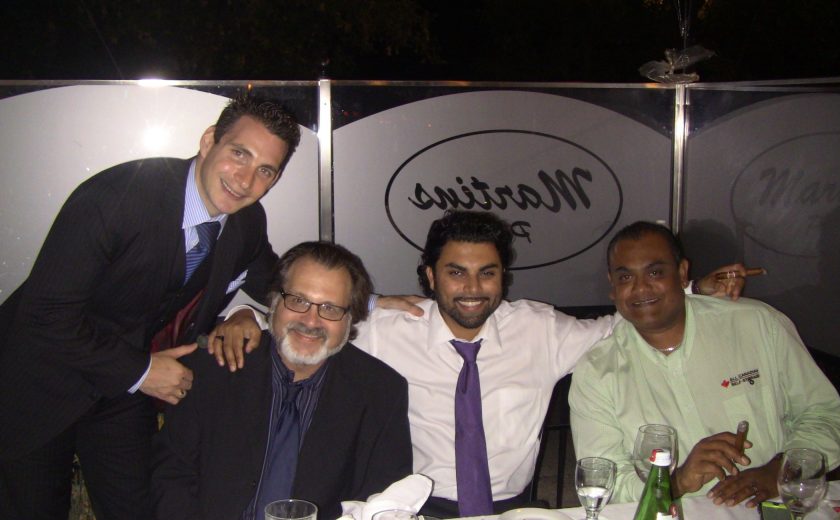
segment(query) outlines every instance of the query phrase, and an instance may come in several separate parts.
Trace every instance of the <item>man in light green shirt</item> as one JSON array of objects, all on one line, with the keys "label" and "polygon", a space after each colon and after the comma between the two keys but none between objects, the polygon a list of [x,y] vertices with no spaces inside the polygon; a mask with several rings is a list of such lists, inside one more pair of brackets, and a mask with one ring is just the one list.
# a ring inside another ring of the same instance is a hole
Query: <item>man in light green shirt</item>
[{"label": "man in light green shirt", "polygon": [[[625,321],[617,325],[612,336],[599,343],[575,369],[570,396],[573,439],[577,457],[596,456],[612,459],[619,467],[613,502],[639,500],[644,484],[635,474],[632,457],[636,432],[643,423],[668,424],[676,429],[678,466],[672,476],[674,496],[708,494],[716,503],[734,505],[748,498],[748,508],[777,495],[776,480],[780,463],[779,454],[791,447],[817,448],[825,454],[830,468],[840,465],[840,397],[809,355],[790,320],[776,310],[760,302],[742,299],[737,302],[683,294],[689,266],[670,230],[656,224],[638,222],[620,231],[607,248],[611,296]],[[734,430],[741,420],[749,420],[748,449],[742,454],[736,447]]]}]

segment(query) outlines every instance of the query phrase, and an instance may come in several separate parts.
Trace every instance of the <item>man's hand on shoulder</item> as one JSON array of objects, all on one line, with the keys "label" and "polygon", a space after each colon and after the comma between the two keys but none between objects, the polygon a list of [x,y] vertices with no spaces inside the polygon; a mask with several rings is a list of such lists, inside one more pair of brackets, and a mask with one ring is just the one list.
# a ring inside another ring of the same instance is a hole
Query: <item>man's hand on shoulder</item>
[{"label": "man's hand on shoulder", "polygon": [[[678,498],[685,494],[697,491],[712,479],[717,478],[722,481],[727,478],[727,474],[736,475],[739,471],[735,464],[747,465],[751,461],[737,449],[735,443],[736,434],[728,432],[722,432],[701,440],[694,446],[682,466],[675,470],[672,482],[674,498]],[[746,448],[753,446],[749,441],[745,441]]]},{"label": "man's hand on shoulder", "polygon": [[171,348],[151,355],[151,363],[147,377],[140,386],[139,390],[148,395],[162,400],[176,406],[192,387],[193,375],[192,371],[176,360],[181,357],[195,351],[197,344],[192,344]]},{"label": "man's hand on shoulder", "polygon": [[[701,294],[711,296],[722,298],[729,298],[734,301],[739,298],[745,286],[746,274],[746,269],[744,265],[740,263],[734,263],[717,268],[697,282],[697,286]],[[728,276],[717,276],[724,274]]]},{"label": "man's hand on shoulder", "polygon": [[244,367],[245,354],[251,352],[259,346],[262,331],[254,315],[254,310],[248,308],[237,311],[222,323],[217,326],[208,336],[208,353],[214,355],[220,367],[228,365],[229,370],[233,372]]},{"label": "man's hand on shoulder", "polygon": [[399,310],[406,312],[419,317],[423,316],[424,312],[417,304],[425,300],[424,297],[413,295],[392,295],[390,296],[378,296],[376,303],[376,308]]},{"label": "man's hand on shoulder", "polygon": [[781,464],[781,456],[776,456],[764,466],[742,470],[738,475],[730,476],[713,487],[707,495],[717,505],[733,506],[749,498],[749,500],[745,505],[749,508],[754,508],[763,501],[778,496],[777,479]]}]

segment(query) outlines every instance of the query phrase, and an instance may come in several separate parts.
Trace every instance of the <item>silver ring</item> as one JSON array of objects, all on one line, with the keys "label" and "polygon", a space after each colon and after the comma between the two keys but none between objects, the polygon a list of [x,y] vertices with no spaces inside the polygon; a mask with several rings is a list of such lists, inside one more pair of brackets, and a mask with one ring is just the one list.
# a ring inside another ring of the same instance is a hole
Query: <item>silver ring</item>
[{"label": "silver ring", "polygon": [[181,389],[180,392],[180,396],[181,398],[185,397],[187,392],[183,389]]}]

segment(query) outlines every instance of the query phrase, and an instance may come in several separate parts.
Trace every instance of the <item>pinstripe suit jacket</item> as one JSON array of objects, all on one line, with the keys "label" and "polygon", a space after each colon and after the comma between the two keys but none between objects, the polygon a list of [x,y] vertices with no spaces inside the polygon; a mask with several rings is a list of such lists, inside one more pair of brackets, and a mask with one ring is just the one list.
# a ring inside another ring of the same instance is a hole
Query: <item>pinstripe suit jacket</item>
[{"label": "pinstripe suit jacket", "polygon": [[248,274],[244,288],[255,299],[263,301],[277,258],[267,240],[264,210],[258,202],[229,217],[212,253],[184,288],[184,243],[182,226],[185,187],[190,160],[154,158],[120,164],[89,178],[72,193],[56,218],[27,280],[0,308],[0,458],[11,458],[39,447],[72,424],[101,398],[118,396],[136,383],[149,365],[149,340],[198,292],[206,279],[206,291],[183,338],[188,341],[211,327],[216,316],[232,296],[225,293],[230,282],[247,269]]}]

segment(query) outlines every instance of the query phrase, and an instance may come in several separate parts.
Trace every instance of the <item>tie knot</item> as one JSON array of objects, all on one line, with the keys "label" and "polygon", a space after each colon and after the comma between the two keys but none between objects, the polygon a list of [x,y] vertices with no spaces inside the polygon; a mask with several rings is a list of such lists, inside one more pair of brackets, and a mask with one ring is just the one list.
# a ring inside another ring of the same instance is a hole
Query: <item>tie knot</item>
[{"label": "tie knot", "polygon": [[209,222],[204,222],[196,226],[196,230],[200,245],[206,248],[208,245],[213,243],[217,237],[220,229],[220,223],[217,221],[207,221]]},{"label": "tie knot", "polygon": [[286,404],[293,403],[296,407],[296,398],[302,387],[301,384],[290,383],[285,386],[285,394],[283,402]]},{"label": "tie knot", "polygon": [[476,363],[477,354],[481,346],[481,340],[473,343],[467,342],[463,342],[452,339],[451,343],[462,358],[468,363]]}]

